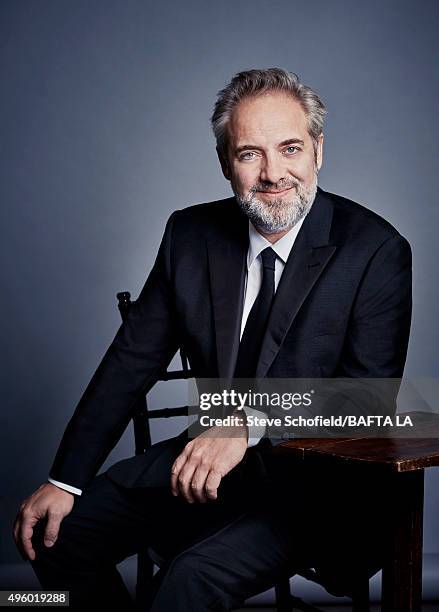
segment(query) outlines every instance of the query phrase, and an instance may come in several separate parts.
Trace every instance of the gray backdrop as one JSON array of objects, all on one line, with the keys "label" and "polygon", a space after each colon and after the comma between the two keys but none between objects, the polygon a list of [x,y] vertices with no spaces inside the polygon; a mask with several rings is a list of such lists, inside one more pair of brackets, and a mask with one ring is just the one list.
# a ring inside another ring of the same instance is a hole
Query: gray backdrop
[{"label": "gray backdrop", "polygon": [[[438,4],[432,1],[290,1],[284,0],[155,2],[127,1],[2,0],[0,4],[0,188],[3,217],[1,246],[4,261],[1,303],[3,308],[1,446],[1,563],[21,561],[9,533],[19,503],[44,481],[64,429],[81,394],[120,324],[114,293],[127,288],[136,297],[152,265],[166,219],[174,209],[231,195],[217,162],[209,118],[216,93],[236,71],[249,68],[279,66],[296,72],[320,93],[328,107],[324,163],[319,185],[365,204],[392,222],[411,243],[414,255],[414,316],[406,373],[411,376],[438,376],[438,208],[436,204],[437,148],[436,118],[438,90],[437,55]],[[433,468],[427,475],[426,497],[425,552],[439,552],[439,511],[438,474]],[[150,395],[153,402],[180,403],[183,389],[173,384],[157,386]],[[103,467],[134,453],[131,427]],[[155,423],[154,440],[167,437],[182,426],[181,422]]]}]

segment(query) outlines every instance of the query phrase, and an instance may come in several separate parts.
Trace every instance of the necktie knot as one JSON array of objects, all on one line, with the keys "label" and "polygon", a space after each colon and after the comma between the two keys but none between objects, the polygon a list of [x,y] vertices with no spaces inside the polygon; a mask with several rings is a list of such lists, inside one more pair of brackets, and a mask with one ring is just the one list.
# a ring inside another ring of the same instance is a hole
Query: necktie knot
[{"label": "necktie knot", "polygon": [[276,258],[277,256],[275,252],[271,247],[266,247],[261,253],[262,264],[264,269],[270,270],[274,271]]}]

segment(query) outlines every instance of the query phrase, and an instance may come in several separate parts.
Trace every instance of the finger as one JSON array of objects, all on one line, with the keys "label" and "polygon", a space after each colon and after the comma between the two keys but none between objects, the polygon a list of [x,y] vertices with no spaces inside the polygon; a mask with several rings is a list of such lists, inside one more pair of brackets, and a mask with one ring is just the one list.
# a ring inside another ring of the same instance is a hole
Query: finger
[{"label": "finger", "polygon": [[217,491],[220,484],[222,478],[222,474],[215,470],[211,470],[209,473],[205,483],[205,491],[206,495],[209,499],[216,500],[218,495]]},{"label": "finger", "polygon": [[48,547],[53,546],[57,539],[61,521],[62,519],[61,515],[48,512],[48,519],[44,535],[44,544]]},{"label": "finger", "polygon": [[18,535],[20,527],[20,516],[18,513],[17,515],[14,522],[13,529],[13,535],[15,543],[18,544]]},{"label": "finger", "polygon": [[38,519],[33,518],[31,519],[25,519],[23,522],[20,537],[21,544],[23,548],[24,552],[26,556],[29,560],[35,560],[35,552],[32,545],[33,528]]},{"label": "finger", "polygon": [[194,503],[196,498],[192,495],[191,486],[192,477],[197,467],[197,465],[192,461],[188,461],[182,469],[178,477],[178,485],[180,492],[186,500],[190,503]]},{"label": "finger", "polygon": [[188,458],[188,455],[184,450],[176,459],[173,464],[171,470],[171,488],[172,492],[175,496],[179,495],[178,478],[180,472]]},{"label": "finger", "polygon": [[27,561],[28,560],[26,556],[20,540],[21,522],[21,521],[18,514],[14,525],[13,536],[18,550],[23,560]]},{"label": "finger", "polygon": [[190,488],[193,496],[198,502],[203,503],[207,503],[207,497],[205,493],[205,485],[207,477],[209,473],[209,469],[202,466],[198,466],[192,477]]},{"label": "finger", "polygon": [[19,510],[17,513],[15,518],[13,531],[14,539],[17,545],[18,545],[19,541],[19,534],[21,527],[21,519],[23,515],[23,511],[25,507],[25,505],[26,499],[20,506]]}]

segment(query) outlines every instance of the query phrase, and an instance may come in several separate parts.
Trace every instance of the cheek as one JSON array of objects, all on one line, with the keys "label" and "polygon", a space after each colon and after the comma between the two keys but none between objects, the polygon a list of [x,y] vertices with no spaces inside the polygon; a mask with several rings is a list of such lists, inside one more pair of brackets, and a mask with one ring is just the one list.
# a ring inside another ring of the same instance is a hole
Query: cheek
[{"label": "cheek", "polygon": [[306,160],[298,160],[296,163],[291,165],[290,170],[291,174],[297,178],[300,181],[307,184],[313,180],[315,170],[314,169],[314,161]]},{"label": "cheek", "polygon": [[254,169],[246,168],[233,173],[233,181],[235,185],[240,192],[248,192],[257,182],[257,174]]}]

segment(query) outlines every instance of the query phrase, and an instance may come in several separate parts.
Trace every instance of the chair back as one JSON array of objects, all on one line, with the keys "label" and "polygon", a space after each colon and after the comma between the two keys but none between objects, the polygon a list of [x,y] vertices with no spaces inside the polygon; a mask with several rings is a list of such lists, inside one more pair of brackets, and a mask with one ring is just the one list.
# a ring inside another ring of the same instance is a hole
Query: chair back
[{"label": "chair back", "polygon": [[[187,416],[188,412],[188,406],[181,406],[149,410],[146,396],[140,396],[135,404],[133,412],[133,421],[135,444],[135,455],[143,454],[151,446],[150,419],[165,418],[180,416]],[[166,370],[159,375],[158,381],[180,380],[193,378],[193,375],[189,367],[187,357],[182,347],[180,347],[179,351],[182,369],[170,371]],[[130,292],[125,291],[117,293],[118,307],[123,323],[127,318],[132,304]]]}]

